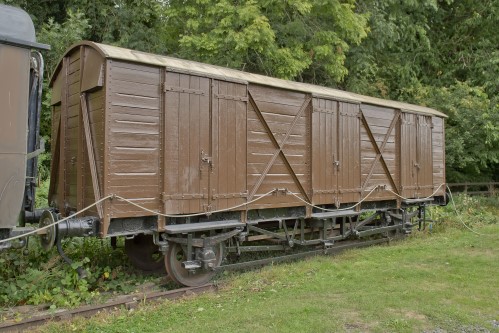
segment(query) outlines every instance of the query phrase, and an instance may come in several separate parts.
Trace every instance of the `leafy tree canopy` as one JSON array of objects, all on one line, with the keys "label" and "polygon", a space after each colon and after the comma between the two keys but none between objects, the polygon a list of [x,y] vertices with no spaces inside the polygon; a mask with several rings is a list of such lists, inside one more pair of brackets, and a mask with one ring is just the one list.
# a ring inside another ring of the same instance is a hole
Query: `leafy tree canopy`
[{"label": "leafy tree canopy", "polygon": [[228,0],[216,1],[197,0],[185,1],[172,0],[166,8],[165,13],[167,20],[166,27],[177,36],[169,36],[173,42],[178,35],[177,43],[170,44],[171,52],[183,57],[287,79],[296,79],[314,83],[333,85],[340,81],[347,75],[348,71],[344,64],[350,45],[358,45],[367,35],[367,14],[356,13],[354,1],[348,0],[292,0],[282,1],[262,0],[232,1]]},{"label": "leafy tree canopy", "polygon": [[[52,50],[46,53],[47,74],[51,74],[64,50],[75,41],[85,39],[156,53],[161,53],[267,75],[345,89],[359,93],[427,105],[449,114],[446,133],[448,181],[499,179],[499,33],[499,1],[495,0],[267,0],[66,0],[0,0],[5,3],[20,6],[32,15],[40,41],[51,44]],[[46,107],[42,127],[43,135],[49,136],[50,111]]]}]

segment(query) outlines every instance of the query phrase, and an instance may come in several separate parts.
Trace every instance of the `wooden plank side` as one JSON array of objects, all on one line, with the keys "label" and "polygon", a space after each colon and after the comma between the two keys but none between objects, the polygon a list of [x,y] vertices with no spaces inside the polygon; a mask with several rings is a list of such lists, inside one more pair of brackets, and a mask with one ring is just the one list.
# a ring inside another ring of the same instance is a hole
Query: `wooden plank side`
[{"label": "wooden plank side", "polygon": [[[309,170],[307,150],[310,144],[307,124],[310,120],[311,115],[309,111],[311,98],[305,94],[267,87],[252,85],[249,88],[249,97],[250,105],[248,117],[252,129],[248,125],[248,183],[249,199],[267,192],[261,192],[273,188],[284,188],[301,194],[305,200],[309,200],[310,190],[312,181]],[[294,169],[297,165],[305,165],[306,173],[297,173]],[[286,166],[286,172],[282,174],[282,169],[276,172],[274,166],[280,164]],[[296,164],[291,164],[287,158],[289,154]],[[258,121],[261,125],[260,130],[256,132]],[[252,159],[258,155],[258,162]],[[268,160],[259,165],[264,160],[267,155]],[[267,141],[262,132],[268,136]],[[281,105],[276,107],[276,103]]]},{"label": "wooden plank side", "polygon": [[[136,64],[132,68],[126,63],[115,60],[110,68],[111,73],[107,80],[109,96],[108,110],[106,115],[107,139],[108,150],[104,157],[105,169],[105,191],[130,199],[135,199],[140,205],[155,201],[155,205],[150,209],[157,210],[160,200],[160,162],[159,153],[161,146],[159,129],[161,90],[161,83],[160,68],[156,67]],[[119,207],[125,204],[115,200],[110,205],[110,210],[113,218],[117,217],[123,209]],[[126,209],[131,213],[127,216],[141,216],[148,215],[143,211]],[[127,181],[133,179],[134,185],[132,190]],[[156,178],[156,183],[151,185],[151,178]],[[149,80],[144,84],[144,76]]]},{"label": "wooden plank side", "polygon": [[[370,105],[361,105],[362,117],[362,125],[360,129],[361,145],[361,178],[364,195],[370,192],[374,187],[379,186],[393,191],[397,193],[399,190],[399,173],[398,168],[399,152],[397,144],[397,139],[399,136],[399,112],[398,110]],[[396,196],[392,194],[387,195],[385,191],[379,192],[377,191],[370,194],[369,201],[389,198],[396,199]]]},{"label": "wooden plank side", "polygon": [[[200,101],[200,95],[194,94],[188,94],[189,102],[189,120],[188,122],[190,135],[188,152],[184,153],[189,156],[189,166],[191,166],[189,172],[189,184],[188,193],[201,193],[200,184],[200,161],[201,147],[200,126],[201,128],[200,119],[200,114],[201,110]],[[202,210],[201,202],[200,199],[191,199],[188,204],[189,204],[188,212],[198,212]],[[191,75],[188,88],[196,90],[200,90],[200,78]]]},{"label": "wooden plank side", "polygon": [[67,142],[66,137],[67,117],[68,99],[68,89],[67,87],[69,71],[69,58],[65,57],[63,59],[62,76],[63,74],[62,83],[60,120],[59,135],[59,152],[58,183],[57,196],[58,202],[57,204],[60,212],[64,215],[66,215],[65,211],[67,190],[65,186],[66,178],[66,146]]},{"label": "wooden plank side", "polygon": [[[189,121],[190,113],[189,94],[185,93],[180,93],[179,98],[178,133],[179,137],[178,150],[179,171],[178,176],[178,181],[179,193],[185,194],[190,193],[190,175],[189,146],[190,135],[189,130]],[[189,75],[180,74],[179,79],[179,86],[182,87],[188,88],[190,79]],[[179,211],[183,213],[189,212],[189,202],[183,201],[179,201]]]},{"label": "wooden plank side", "polygon": [[[304,97],[304,93],[270,87],[258,85],[254,84],[256,85],[251,85],[251,94],[255,101],[260,102],[272,103],[290,106],[300,107],[303,103]],[[265,109],[262,108],[263,113]]]},{"label": "wooden plank side", "polygon": [[[433,182],[434,190],[437,190],[438,187],[445,182],[444,147],[444,121],[442,118],[434,117],[432,119],[433,124],[432,137],[433,161]],[[445,186],[442,186],[436,195],[444,195],[445,191]]]},{"label": "wooden plank side", "polygon": [[[179,168],[178,152],[179,136],[179,109],[180,97],[178,92],[169,91],[164,93],[165,125],[164,144],[165,156],[165,160],[164,164],[169,167],[165,171],[164,175],[165,193],[167,195],[177,194],[179,190],[178,178]],[[180,82],[180,75],[176,73],[166,72],[164,82],[165,85],[179,86]],[[177,200],[167,200],[165,203],[165,212],[179,212],[179,204]]]},{"label": "wooden plank side", "polygon": [[[235,107],[235,125],[234,129],[235,137],[235,153],[234,158],[235,162],[235,184],[237,184],[237,188],[241,189],[245,193],[247,193],[247,179],[246,177],[248,164],[247,143],[247,127],[248,103],[245,101],[237,101]],[[245,85],[236,85],[236,96],[248,97],[248,87]],[[237,200],[233,204],[240,204]]]}]

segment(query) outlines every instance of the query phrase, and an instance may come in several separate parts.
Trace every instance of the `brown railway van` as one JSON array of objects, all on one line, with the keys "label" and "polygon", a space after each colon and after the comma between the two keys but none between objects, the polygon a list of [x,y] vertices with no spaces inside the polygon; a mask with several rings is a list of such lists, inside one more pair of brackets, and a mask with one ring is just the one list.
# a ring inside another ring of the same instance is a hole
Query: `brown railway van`
[{"label": "brown railway van", "polygon": [[[353,237],[380,236],[408,232],[414,220],[424,221],[424,207],[429,204],[445,204],[444,114],[430,108],[364,96],[324,87],[282,80],[220,67],[89,42],[81,42],[67,51],[52,77],[52,169],[49,200],[54,210],[50,219],[65,217],[107,197],[112,196],[64,224],[66,235],[128,236],[127,251],[132,261],[146,269],[156,269],[164,264],[151,258],[158,249],[165,254],[166,268],[174,280],[185,285],[205,283],[222,261],[223,253],[281,249],[298,245],[332,246],[335,241]],[[243,246],[250,240],[257,245]]]}]

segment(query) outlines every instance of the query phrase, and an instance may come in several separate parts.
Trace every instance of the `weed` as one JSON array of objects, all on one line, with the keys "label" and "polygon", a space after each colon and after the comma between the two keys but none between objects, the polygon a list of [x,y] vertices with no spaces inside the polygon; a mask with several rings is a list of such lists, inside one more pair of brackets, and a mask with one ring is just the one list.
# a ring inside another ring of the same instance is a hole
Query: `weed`
[{"label": "weed", "polygon": [[444,231],[451,228],[465,229],[464,223],[471,228],[477,228],[487,225],[499,223],[499,196],[489,197],[469,196],[465,194],[459,194],[454,196],[454,202],[451,201],[447,206],[434,206],[429,209],[429,217],[436,222],[430,229],[432,231]]},{"label": "weed", "polygon": [[[68,265],[62,261],[54,249],[48,252],[44,252],[36,241],[30,241],[26,254],[18,250],[9,250],[0,254],[0,306],[9,306],[29,304],[37,305],[42,304],[49,304],[51,308],[64,307],[73,307],[99,299],[102,292],[132,292],[137,285],[154,277],[144,277],[137,273],[129,266],[127,258],[121,248],[114,250],[110,245],[109,240],[90,239],[63,239],[63,246],[68,255],[75,260],[72,265]],[[82,266],[88,274],[85,278],[80,279],[75,269]]]}]

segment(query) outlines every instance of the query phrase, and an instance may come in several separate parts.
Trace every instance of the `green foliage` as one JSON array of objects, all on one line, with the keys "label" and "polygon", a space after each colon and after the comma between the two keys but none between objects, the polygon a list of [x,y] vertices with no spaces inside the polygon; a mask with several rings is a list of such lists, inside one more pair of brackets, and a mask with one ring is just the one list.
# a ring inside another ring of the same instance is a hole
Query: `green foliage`
[{"label": "green foliage", "polygon": [[447,206],[434,206],[430,208],[429,213],[430,217],[436,221],[433,230],[447,231],[451,228],[466,230],[466,226],[473,229],[478,229],[484,226],[492,224],[499,224],[499,197],[487,197],[469,196],[465,194],[453,195],[454,202],[451,201]]},{"label": "green foliage", "polygon": [[80,11],[85,13],[85,17],[88,21],[90,28],[84,39],[116,45],[149,52],[159,52],[161,43],[158,35],[163,24],[161,16],[163,2],[158,0],[106,0],[102,1],[84,0],[70,0],[67,5],[68,9]]},{"label": "green foliage", "polygon": [[[48,202],[48,194],[50,182],[49,178],[44,179],[46,180],[42,180],[37,188],[36,192],[35,205],[36,208],[43,208],[48,207],[49,203]],[[41,174],[40,178],[43,179],[43,177]],[[46,152],[44,155],[48,155]],[[40,163],[41,166],[44,163]]]},{"label": "green foliage", "polygon": [[50,52],[44,53],[46,78],[50,78],[59,62],[65,50],[72,44],[80,40],[85,36],[87,31],[90,27],[88,19],[86,19],[83,13],[79,11],[74,12],[70,10],[68,13],[68,18],[62,23],[57,23],[52,17],[42,25],[41,29],[38,33],[38,42],[49,44],[51,48]]},{"label": "green foliage", "polygon": [[335,84],[341,81],[347,73],[344,63],[345,55],[351,44],[358,44],[367,34],[366,17],[355,12],[354,1],[327,0],[319,1],[264,1],[250,0],[237,3],[227,0],[221,1],[170,1],[166,8],[167,28],[179,36],[178,45],[170,34],[166,33],[164,37],[170,40],[170,51],[182,57],[287,79],[297,79],[318,83]]},{"label": "green foliage", "polygon": [[439,87],[415,85],[402,91],[404,98],[422,105],[427,105],[442,111],[448,115],[446,130],[446,151],[447,181],[454,182],[477,180],[488,180],[494,178],[494,166],[499,165],[499,105],[490,100],[482,87],[472,86],[468,83],[456,82],[450,87]]},{"label": "green foliage", "polygon": [[432,20],[438,10],[437,2],[433,0],[414,1],[410,0],[397,1],[393,0],[386,1],[369,0],[360,2],[359,11],[369,15],[369,24],[370,32],[367,38],[359,45],[352,48],[348,55],[347,66],[351,74],[345,79],[344,86],[347,90],[385,98],[398,99],[398,94],[403,87],[412,86],[424,73],[424,66],[432,50],[432,46],[428,34]]},{"label": "green foliage", "polygon": [[[27,254],[23,254],[20,250],[8,250],[0,253],[0,306],[10,306],[26,304],[50,304],[51,308],[62,307],[72,307],[100,299],[103,292],[131,292],[140,284],[153,277],[144,277],[136,274],[134,270],[128,266],[127,258],[121,248],[114,250],[110,247],[108,240],[90,239],[71,239],[63,242],[63,246],[69,257],[76,259],[71,266],[64,263],[57,253],[55,249],[47,253],[41,249],[36,239],[31,240]],[[83,279],[79,278],[75,268],[82,266],[89,275]]]},{"label": "green foliage", "polygon": [[496,30],[499,25],[499,2],[494,0],[475,1],[471,0],[455,0],[439,3],[439,10],[436,14],[429,34],[432,41],[433,50],[433,61],[432,66],[427,68],[431,71],[425,80],[429,83],[440,85],[452,85],[456,80],[469,82],[473,86],[482,87],[489,97],[498,99],[499,90],[499,35]]}]

